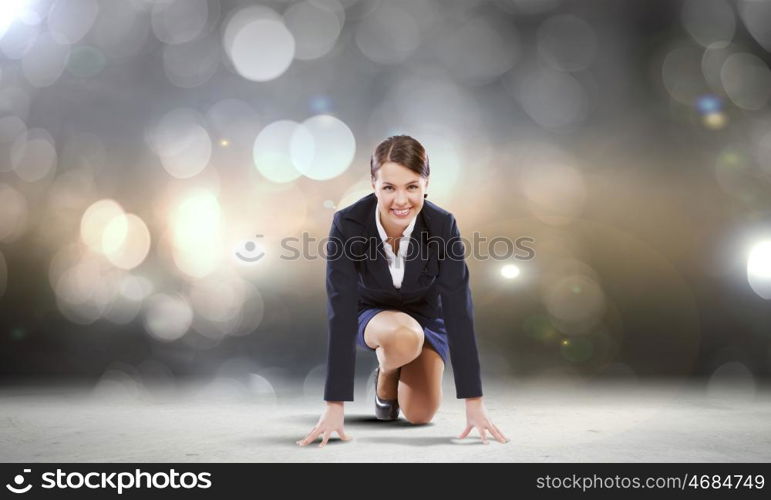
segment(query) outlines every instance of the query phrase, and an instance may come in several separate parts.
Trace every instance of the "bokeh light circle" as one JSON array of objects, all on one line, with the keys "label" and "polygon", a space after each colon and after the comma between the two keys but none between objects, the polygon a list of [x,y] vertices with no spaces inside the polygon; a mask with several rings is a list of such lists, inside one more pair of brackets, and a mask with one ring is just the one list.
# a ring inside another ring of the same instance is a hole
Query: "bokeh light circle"
[{"label": "bokeh light circle", "polygon": [[404,62],[415,50],[421,41],[419,26],[410,14],[396,3],[388,2],[380,2],[372,13],[366,16],[356,28],[355,37],[356,44],[362,53],[373,62],[384,64],[394,64]]},{"label": "bokeh light circle", "polygon": [[124,211],[120,204],[111,199],[102,199],[91,204],[84,212],[81,218],[80,229],[80,235],[81,239],[88,247],[97,252],[102,252],[102,247],[105,230],[114,218],[120,218],[124,216]]},{"label": "bokeh light circle", "polygon": [[683,4],[681,14],[684,27],[697,43],[705,47],[724,47],[728,45],[734,36],[736,24],[736,17],[731,6],[724,0],[686,0]]},{"label": "bokeh light circle", "polygon": [[49,132],[43,129],[29,129],[26,134],[18,136],[12,148],[12,163],[14,171],[23,181],[32,182],[42,179],[55,171],[58,160],[56,149],[53,138]]},{"label": "bokeh light circle", "polygon": [[315,180],[326,180],[336,177],[342,173],[350,166],[356,151],[356,141],[349,127],[343,122],[337,118],[329,115],[317,115],[306,120],[293,133],[290,143],[290,152],[293,163],[299,172],[308,177]]},{"label": "bokeh light circle", "polygon": [[149,252],[151,241],[149,230],[141,218],[133,214],[126,214],[112,218],[104,228],[102,239],[102,251],[111,263],[119,268],[128,270],[136,267],[144,261]]},{"label": "bokeh light circle", "polygon": [[595,59],[598,45],[597,38],[592,27],[584,20],[574,15],[566,14],[552,17],[543,22],[539,27],[537,32],[538,46],[538,52],[545,62],[555,69],[562,71],[578,71],[588,68]]},{"label": "bokeh light circle", "polygon": [[48,13],[47,20],[48,28],[54,40],[61,44],[74,44],[80,41],[88,32],[91,28],[97,16],[99,10],[99,6],[96,0],[56,0],[51,7]]},{"label": "bokeh light circle", "polygon": [[280,120],[267,125],[258,135],[254,142],[252,154],[254,164],[258,171],[267,179],[273,182],[282,183],[293,181],[302,175],[293,162],[290,147],[295,136],[300,136],[305,143],[314,140],[309,132],[302,126],[294,121],[286,120]]},{"label": "bokeh light circle", "polygon": [[771,71],[763,60],[751,53],[734,53],[727,57],[721,69],[721,80],[726,93],[733,103],[742,109],[751,110],[760,110],[766,106],[771,96]]},{"label": "bokeh light circle", "polygon": [[151,15],[151,23],[153,31],[157,38],[167,44],[181,44],[199,38],[205,31],[209,15],[208,0],[165,0],[154,3]]},{"label": "bokeh light circle", "polygon": [[211,37],[203,37],[186,43],[165,46],[163,50],[163,67],[168,80],[177,87],[186,88],[193,88],[202,85],[211,79],[219,69],[220,53],[220,48],[217,41]]},{"label": "bokeh light circle", "polygon": [[520,104],[527,114],[537,123],[545,128],[559,128],[580,122],[586,118],[589,108],[588,97],[581,83],[572,75],[549,69],[542,69],[532,71],[524,76],[519,87],[518,97]]},{"label": "bokeh light circle", "polygon": [[338,38],[342,28],[345,16],[344,9],[337,0],[308,0],[292,4],[284,13],[286,26],[292,34],[296,43],[295,58],[302,60],[311,60],[320,58],[330,52]]},{"label": "bokeh light circle", "polygon": [[60,44],[54,40],[50,33],[44,33],[37,37],[35,41],[29,49],[25,53],[22,60],[22,71],[28,82],[34,87],[41,88],[51,86],[57,81],[64,71],[70,54],[70,46]]},{"label": "bokeh light circle", "polygon": [[223,43],[236,71],[243,77],[249,80],[260,82],[272,80],[280,76],[289,68],[295,55],[295,39],[280,18],[266,17],[257,17],[247,21],[235,21],[231,20],[231,24],[236,24],[233,29],[229,24]]},{"label": "bokeh light circle", "polygon": [[178,108],[165,114],[153,128],[148,131],[148,141],[152,149],[157,153],[166,172],[176,178],[183,179],[195,176],[206,168],[211,158],[212,152],[212,142],[207,130],[203,127],[204,119],[197,111],[189,108]]},{"label": "bokeh light circle", "polygon": [[148,298],[145,308],[144,325],[147,332],[151,337],[164,342],[170,342],[178,339],[185,335],[191,326],[193,318],[193,310],[188,300],[179,294],[167,294],[159,293]]}]

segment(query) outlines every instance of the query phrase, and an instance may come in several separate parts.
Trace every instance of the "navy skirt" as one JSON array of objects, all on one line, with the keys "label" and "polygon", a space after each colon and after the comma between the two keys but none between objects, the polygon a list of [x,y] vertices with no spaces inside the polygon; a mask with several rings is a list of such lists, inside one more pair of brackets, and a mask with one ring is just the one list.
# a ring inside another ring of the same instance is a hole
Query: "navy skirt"
[{"label": "navy skirt", "polygon": [[[447,365],[449,356],[449,347],[447,341],[447,334],[443,318],[425,318],[419,315],[410,314],[423,328],[425,342],[439,354],[445,365]],[[366,350],[375,351],[364,342],[364,334],[366,326],[371,319],[379,312],[387,310],[398,310],[391,308],[384,308],[370,307],[361,311],[358,316],[358,322],[357,345]]]}]

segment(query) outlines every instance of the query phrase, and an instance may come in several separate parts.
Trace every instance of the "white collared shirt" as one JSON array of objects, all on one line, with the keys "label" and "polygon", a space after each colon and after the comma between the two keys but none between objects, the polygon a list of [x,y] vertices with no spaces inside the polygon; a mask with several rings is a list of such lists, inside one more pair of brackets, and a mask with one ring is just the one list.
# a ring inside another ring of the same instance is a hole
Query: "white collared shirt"
[{"label": "white collared shirt", "polygon": [[409,240],[415,224],[417,216],[413,218],[410,223],[403,232],[398,244],[398,252],[394,254],[392,247],[387,241],[387,235],[380,219],[380,206],[378,202],[375,211],[375,216],[378,232],[383,242],[384,249],[388,262],[389,270],[392,277],[394,287],[400,289],[404,277],[405,259],[408,250]]}]

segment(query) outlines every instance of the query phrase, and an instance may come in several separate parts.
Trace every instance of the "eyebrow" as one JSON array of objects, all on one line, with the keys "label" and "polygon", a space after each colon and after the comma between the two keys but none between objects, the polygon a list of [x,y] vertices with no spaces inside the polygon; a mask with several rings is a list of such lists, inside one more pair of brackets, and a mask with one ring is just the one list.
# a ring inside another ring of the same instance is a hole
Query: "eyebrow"
[{"label": "eyebrow", "polygon": [[[407,185],[413,184],[415,183],[419,183],[419,181],[418,180],[414,180],[404,184]],[[387,185],[393,185],[395,184],[386,181],[382,182]]]}]

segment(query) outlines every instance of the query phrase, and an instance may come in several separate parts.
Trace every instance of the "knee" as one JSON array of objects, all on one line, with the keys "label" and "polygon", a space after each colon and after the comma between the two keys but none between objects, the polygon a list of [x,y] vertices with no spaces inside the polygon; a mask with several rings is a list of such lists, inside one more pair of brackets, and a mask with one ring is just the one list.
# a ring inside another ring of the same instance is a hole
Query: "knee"
[{"label": "knee", "polygon": [[406,420],[412,424],[417,425],[430,423],[434,416],[436,412],[437,408],[430,408],[425,407],[417,409],[408,409],[402,408],[403,414]]},{"label": "knee", "polygon": [[422,329],[418,329],[411,326],[401,325],[394,328],[386,337],[381,344],[386,352],[388,357],[396,364],[401,365],[408,363],[418,357],[422,350],[424,339],[424,335]]}]

